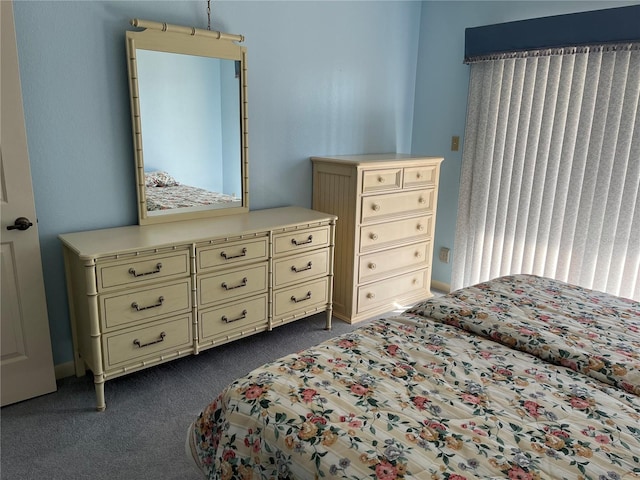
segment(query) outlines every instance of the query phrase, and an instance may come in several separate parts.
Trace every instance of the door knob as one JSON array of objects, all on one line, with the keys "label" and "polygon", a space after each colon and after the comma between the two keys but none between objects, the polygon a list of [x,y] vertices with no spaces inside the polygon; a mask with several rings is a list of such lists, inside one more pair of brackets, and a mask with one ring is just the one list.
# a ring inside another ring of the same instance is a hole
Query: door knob
[{"label": "door knob", "polygon": [[33,226],[33,224],[28,218],[24,217],[20,217],[15,220],[15,221],[13,225],[7,226],[7,230],[26,230],[32,226]]}]

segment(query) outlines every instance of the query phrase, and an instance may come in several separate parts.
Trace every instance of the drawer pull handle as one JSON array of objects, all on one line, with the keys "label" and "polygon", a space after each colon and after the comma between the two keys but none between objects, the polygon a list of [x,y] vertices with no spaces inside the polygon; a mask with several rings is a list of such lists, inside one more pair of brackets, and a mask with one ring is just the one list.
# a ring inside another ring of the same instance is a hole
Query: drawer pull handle
[{"label": "drawer pull handle", "polygon": [[417,258],[421,258],[422,256],[420,251],[416,251],[415,253],[415,257]]},{"label": "drawer pull handle", "polygon": [[135,277],[139,277],[153,274],[160,273],[162,267],[162,263],[158,262],[160,263],[157,263],[155,269],[149,272],[137,273],[136,272],[134,268],[130,268],[128,272],[130,274]]},{"label": "drawer pull handle", "polygon": [[312,235],[307,236],[307,240],[299,242],[295,239],[292,239],[291,242],[292,244],[297,246],[307,244],[312,243],[312,239],[313,239]]},{"label": "drawer pull handle", "polygon": [[369,269],[374,270],[376,269],[376,264],[372,262],[370,264],[369,262],[369,266],[368,264]]},{"label": "drawer pull handle", "polygon": [[159,339],[143,344],[141,344],[139,340],[134,338],[133,343],[133,344],[137,346],[139,348],[141,348],[156,344],[164,341],[166,334],[165,332],[161,332],[159,338]]},{"label": "drawer pull handle", "polygon": [[372,240],[376,240],[378,239],[378,235],[375,233],[371,233],[370,235],[370,239]]},{"label": "drawer pull handle", "polygon": [[226,282],[223,282],[221,285],[226,291],[246,286],[248,282],[247,278],[245,277],[244,277],[239,285],[229,287]]},{"label": "drawer pull handle", "polygon": [[291,296],[291,301],[295,302],[293,303],[298,303],[303,301],[311,299],[312,294],[309,290],[305,296],[305,297],[298,299],[294,296]]},{"label": "drawer pull handle", "polygon": [[245,319],[247,315],[247,311],[248,310],[244,309],[239,317],[237,317],[233,319],[229,319],[227,316],[223,315],[220,319],[226,323],[230,323],[241,320]]},{"label": "drawer pull handle", "polygon": [[298,269],[296,266],[292,266],[291,269],[293,272],[298,273],[306,270],[310,270],[312,267],[312,263],[313,262],[309,261],[306,266]]},{"label": "drawer pull handle", "polygon": [[375,298],[375,294],[371,292],[369,293],[367,293],[366,297],[369,299],[373,299]]},{"label": "drawer pull handle", "polygon": [[380,183],[384,183],[385,180],[384,177],[380,176],[378,178],[378,182]]},{"label": "drawer pull handle", "polygon": [[246,256],[247,252],[247,248],[243,248],[240,254],[231,256],[228,256],[223,250],[220,255],[226,260],[235,259],[233,258],[238,258]]},{"label": "drawer pull handle", "polygon": [[372,206],[372,210],[377,211],[381,210],[380,209],[380,205],[378,204],[373,204]]},{"label": "drawer pull handle", "polygon": [[417,173],[416,174],[416,179],[420,179],[422,178],[422,174],[419,172]]},{"label": "drawer pull handle", "polygon": [[424,229],[424,227],[420,224],[418,224],[416,228],[417,228],[418,231],[423,231]]},{"label": "drawer pull handle", "polygon": [[158,299],[158,303],[151,305],[143,307],[140,307],[137,302],[132,302],[131,307],[137,311],[141,311],[153,308],[161,307],[162,306],[164,301],[164,297],[160,296]]},{"label": "drawer pull handle", "polygon": [[418,200],[419,203],[421,204],[425,204],[426,202],[426,200],[422,197],[421,196]]}]

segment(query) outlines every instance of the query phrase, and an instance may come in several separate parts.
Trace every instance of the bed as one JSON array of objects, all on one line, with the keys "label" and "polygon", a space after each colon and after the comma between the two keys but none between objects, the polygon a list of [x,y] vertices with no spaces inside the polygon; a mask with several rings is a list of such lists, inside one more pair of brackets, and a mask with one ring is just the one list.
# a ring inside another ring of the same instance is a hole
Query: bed
[{"label": "bed", "polygon": [[225,204],[241,203],[241,199],[235,196],[218,192],[214,192],[198,187],[187,185],[180,183],[167,173],[162,171],[154,171],[150,172],[145,172],[145,191],[147,211],[155,211],[179,208],[206,206]]},{"label": "bed", "polygon": [[305,479],[330,478],[390,480],[408,478],[461,480],[472,478],[540,479],[547,478],[590,478],[602,480],[640,478],[640,303],[530,274],[503,277],[422,302],[399,315],[370,322],[355,331],[269,363],[231,384],[202,411],[188,430],[188,451],[199,468],[210,479]]}]

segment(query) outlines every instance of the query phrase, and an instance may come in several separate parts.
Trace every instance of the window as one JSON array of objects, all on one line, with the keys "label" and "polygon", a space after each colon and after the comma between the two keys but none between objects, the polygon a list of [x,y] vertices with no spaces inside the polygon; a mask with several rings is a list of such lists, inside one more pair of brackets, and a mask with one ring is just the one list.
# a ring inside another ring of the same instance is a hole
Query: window
[{"label": "window", "polygon": [[490,59],[472,63],[453,269],[452,287],[457,288],[510,273],[533,273],[640,300],[640,194],[640,43],[558,48],[497,55]]}]

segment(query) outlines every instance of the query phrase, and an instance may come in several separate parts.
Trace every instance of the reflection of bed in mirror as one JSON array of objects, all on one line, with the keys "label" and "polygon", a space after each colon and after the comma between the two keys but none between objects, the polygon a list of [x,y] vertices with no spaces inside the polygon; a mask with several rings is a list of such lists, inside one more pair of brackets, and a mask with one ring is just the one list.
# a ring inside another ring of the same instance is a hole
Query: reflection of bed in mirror
[{"label": "reflection of bed in mirror", "polygon": [[241,206],[242,199],[233,194],[227,194],[219,192],[210,191],[206,189],[181,183],[165,172],[159,171],[145,173],[145,179],[146,201],[147,211],[151,212],[167,210],[171,209],[200,207],[205,206],[211,208],[216,208],[232,206]]}]

